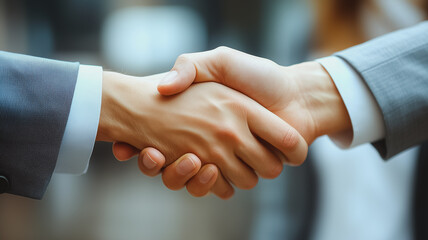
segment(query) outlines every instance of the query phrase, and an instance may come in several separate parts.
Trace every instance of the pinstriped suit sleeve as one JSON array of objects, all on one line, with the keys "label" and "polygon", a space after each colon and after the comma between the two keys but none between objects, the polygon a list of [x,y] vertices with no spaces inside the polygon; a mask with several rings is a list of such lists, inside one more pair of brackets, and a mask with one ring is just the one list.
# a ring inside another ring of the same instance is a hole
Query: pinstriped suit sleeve
[{"label": "pinstriped suit sleeve", "polygon": [[351,65],[361,76],[374,96],[382,112],[385,129],[385,139],[373,143],[383,158],[389,158],[412,146],[417,145],[428,139],[428,20],[413,27],[395,32],[337,53],[335,55],[341,58]]},{"label": "pinstriped suit sleeve", "polygon": [[76,82],[79,64],[56,61],[16,54],[0,52],[0,174],[8,177],[10,186],[9,193],[39,199],[43,196],[54,169],[68,116]]}]

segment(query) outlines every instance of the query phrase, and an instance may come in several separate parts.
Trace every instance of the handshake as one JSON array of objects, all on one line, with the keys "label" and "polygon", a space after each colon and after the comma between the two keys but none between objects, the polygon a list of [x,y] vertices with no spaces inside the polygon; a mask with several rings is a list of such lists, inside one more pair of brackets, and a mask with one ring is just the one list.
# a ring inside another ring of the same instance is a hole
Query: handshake
[{"label": "handshake", "polygon": [[283,164],[300,165],[306,158],[309,145],[319,136],[352,131],[351,122],[342,99],[327,71],[318,62],[309,62],[287,67],[280,66],[269,60],[252,56],[229,48],[221,47],[211,51],[183,55],[178,58],[173,68],[169,73],[143,77],[133,77],[111,72],[104,72],[103,77],[101,112],[96,141],[113,141],[113,153],[118,160],[125,161],[138,154],[139,169],[146,175],[153,176],[162,173],[163,182],[169,189],[178,190],[186,186],[189,193],[195,196],[203,196],[211,191],[223,200],[231,197],[235,191],[232,185],[242,189],[251,189],[258,183],[258,176],[265,178],[275,178],[282,172]]}]

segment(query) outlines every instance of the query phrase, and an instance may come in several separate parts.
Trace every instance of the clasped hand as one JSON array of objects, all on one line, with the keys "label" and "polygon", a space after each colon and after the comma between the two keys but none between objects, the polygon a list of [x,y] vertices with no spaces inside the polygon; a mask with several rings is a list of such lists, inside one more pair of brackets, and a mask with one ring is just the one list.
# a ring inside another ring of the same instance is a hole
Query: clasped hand
[{"label": "clasped hand", "polygon": [[179,56],[172,70],[167,74],[138,78],[112,73],[105,73],[103,87],[103,96],[100,122],[97,140],[114,141],[113,152],[118,160],[124,161],[139,153],[139,169],[147,175],[154,176],[162,172],[164,184],[173,191],[186,186],[189,193],[195,196],[204,196],[210,191],[224,199],[231,197],[234,191],[231,184],[243,189],[253,188],[257,184],[258,176],[265,178],[275,178],[281,173],[283,162],[293,165],[300,165],[306,158],[308,146],[318,136],[344,131],[350,129],[350,123],[343,103],[329,76],[320,64],[313,62],[287,67],[282,67],[269,60],[252,56],[232,49],[223,47],[210,51]]}]

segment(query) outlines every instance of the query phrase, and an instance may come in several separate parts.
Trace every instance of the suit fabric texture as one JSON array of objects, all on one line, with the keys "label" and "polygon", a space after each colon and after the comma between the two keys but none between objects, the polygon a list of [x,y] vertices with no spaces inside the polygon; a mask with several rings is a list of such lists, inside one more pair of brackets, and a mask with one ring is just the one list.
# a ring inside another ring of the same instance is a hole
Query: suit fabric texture
[{"label": "suit fabric texture", "polygon": [[79,67],[79,63],[70,63],[4,52],[0,52],[0,174],[8,178],[9,186],[8,193],[39,199],[43,196],[55,167],[73,96]]},{"label": "suit fabric texture", "polygon": [[389,158],[412,146],[417,145],[428,139],[428,20],[414,27],[392,33],[346,50],[335,54],[350,64],[362,77],[374,96],[382,112],[386,130],[386,135],[384,139],[374,144],[383,158]]}]

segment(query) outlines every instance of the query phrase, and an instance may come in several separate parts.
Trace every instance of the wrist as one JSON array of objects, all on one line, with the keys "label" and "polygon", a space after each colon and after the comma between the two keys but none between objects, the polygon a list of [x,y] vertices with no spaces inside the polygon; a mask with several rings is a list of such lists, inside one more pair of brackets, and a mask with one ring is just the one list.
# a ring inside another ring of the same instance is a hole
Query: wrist
[{"label": "wrist", "polygon": [[[145,101],[140,97],[145,95],[142,91],[146,88],[137,88],[136,86],[138,82],[137,78],[114,72],[103,72],[102,98],[100,116],[96,140],[99,141],[108,141],[106,142],[120,141],[129,143],[133,143],[132,134],[135,131],[133,122],[133,118],[132,114],[135,114],[134,109],[139,108],[142,112],[141,105],[135,106],[133,105],[139,101]],[[135,100],[136,96],[140,99]]]},{"label": "wrist", "polygon": [[315,138],[324,135],[328,135],[350,130],[352,127],[351,121],[345,105],[329,73],[318,62],[306,62],[297,65],[291,66],[289,68],[293,74],[293,78],[299,87],[300,96],[305,108],[309,112],[312,117],[312,121],[314,125],[314,130]]},{"label": "wrist", "polygon": [[113,72],[103,72],[102,98],[101,111],[96,141],[112,141],[125,142],[139,149],[142,149],[150,145],[150,137],[154,135],[156,131],[151,126],[156,125],[157,111],[159,99],[158,98],[159,95],[156,89],[157,83],[163,75],[156,75],[148,77],[135,77]]},{"label": "wrist", "polygon": [[96,137],[96,141],[102,141],[111,142],[115,140],[115,134],[117,127],[116,121],[114,121],[114,115],[111,108],[114,103],[113,91],[116,87],[120,83],[116,80],[119,74],[111,72],[104,71],[103,73],[102,96],[100,116],[98,127],[97,135]]}]

